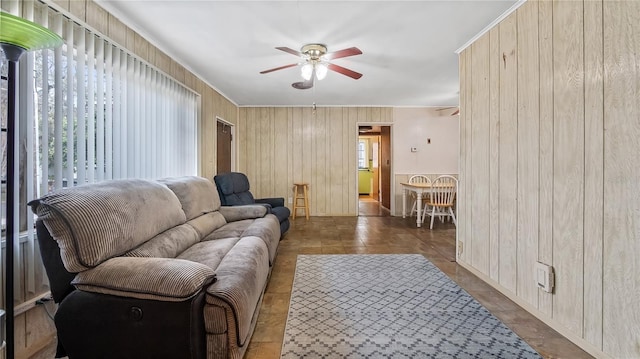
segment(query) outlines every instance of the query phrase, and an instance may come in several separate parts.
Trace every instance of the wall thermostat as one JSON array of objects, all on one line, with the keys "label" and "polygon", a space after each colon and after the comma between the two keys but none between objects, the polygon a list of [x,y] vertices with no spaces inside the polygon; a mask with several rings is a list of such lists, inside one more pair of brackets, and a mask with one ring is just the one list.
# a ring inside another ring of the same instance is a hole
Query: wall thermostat
[{"label": "wall thermostat", "polygon": [[554,273],[553,267],[540,262],[535,262],[534,277],[537,283],[538,287],[546,292],[551,293],[553,292],[554,282],[555,282]]}]

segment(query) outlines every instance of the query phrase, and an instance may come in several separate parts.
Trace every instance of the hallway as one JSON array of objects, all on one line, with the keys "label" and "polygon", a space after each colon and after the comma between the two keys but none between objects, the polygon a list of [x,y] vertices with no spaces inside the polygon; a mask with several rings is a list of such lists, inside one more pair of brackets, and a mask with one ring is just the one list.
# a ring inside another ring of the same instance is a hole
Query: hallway
[{"label": "hallway", "polygon": [[386,208],[382,206],[380,202],[377,201],[368,195],[360,195],[358,203],[359,210],[358,215],[368,217],[390,217],[390,211]]}]

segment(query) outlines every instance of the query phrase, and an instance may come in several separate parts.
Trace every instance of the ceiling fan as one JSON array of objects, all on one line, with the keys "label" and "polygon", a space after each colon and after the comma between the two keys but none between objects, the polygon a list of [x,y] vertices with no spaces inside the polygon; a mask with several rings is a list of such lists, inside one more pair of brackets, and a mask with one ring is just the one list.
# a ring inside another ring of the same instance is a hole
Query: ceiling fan
[{"label": "ceiling fan", "polygon": [[301,66],[301,74],[304,81],[292,83],[292,86],[297,89],[307,89],[313,87],[314,77],[320,80],[325,78],[328,70],[334,71],[357,80],[362,77],[362,74],[335,64],[329,62],[330,60],[363,54],[362,51],[355,47],[345,49],[328,53],[326,45],[322,44],[305,44],[299,51],[286,47],[276,47],[276,49],[292,54],[301,58],[300,62],[290,64],[262,71],[259,73],[264,74],[296,66]]}]

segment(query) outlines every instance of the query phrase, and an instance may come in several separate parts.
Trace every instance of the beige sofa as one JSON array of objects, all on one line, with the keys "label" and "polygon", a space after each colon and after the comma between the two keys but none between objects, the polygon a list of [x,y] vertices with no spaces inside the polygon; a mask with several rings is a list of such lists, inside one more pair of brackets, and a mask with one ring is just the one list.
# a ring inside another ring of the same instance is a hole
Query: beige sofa
[{"label": "beige sofa", "polygon": [[30,203],[38,218],[37,228],[41,254],[50,280],[52,293],[59,306],[55,319],[59,339],[58,356],[67,355],[71,358],[238,358],[244,355],[254,329],[262,298],[275,258],[280,237],[279,220],[261,205],[221,207],[218,193],[212,181],[198,177],[183,177],[157,181],[139,180],[113,180],[63,190],[49,194]]}]

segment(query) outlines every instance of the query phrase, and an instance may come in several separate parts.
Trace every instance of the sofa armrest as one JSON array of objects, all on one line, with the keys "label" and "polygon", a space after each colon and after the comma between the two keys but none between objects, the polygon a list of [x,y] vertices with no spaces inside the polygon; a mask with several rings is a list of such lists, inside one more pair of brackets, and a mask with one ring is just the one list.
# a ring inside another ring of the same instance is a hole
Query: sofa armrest
[{"label": "sofa armrest", "polygon": [[219,211],[223,216],[227,222],[233,222],[246,219],[250,219],[261,218],[268,214],[269,210],[266,206],[259,204],[253,205],[229,206],[220,206]]},{"label": "sofa armrest", "polygon": [[199,263],[180,259],[168,258],[124,257],[118,257],[107,260],[94,268],[78,273],[72,282],[80,290],[97,293],[108,294],[117,296],[165,301],[184,301],[199,293],[203,288],[214,282],[216,278],[214,270],[207,266]]},{"label": "sofa armrest", "polygon": [[277,198],[267,198],[255,199],[256,204],[257,203],[261,203],[268,204],[272,207],[284,207],[285,205],[284,198],[280,197]]}]

